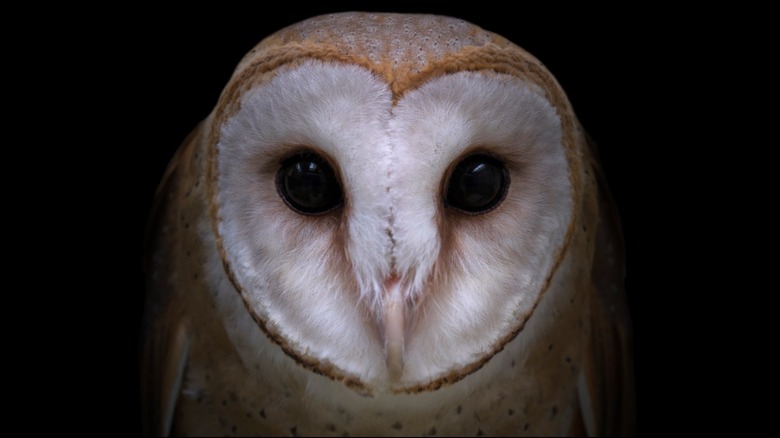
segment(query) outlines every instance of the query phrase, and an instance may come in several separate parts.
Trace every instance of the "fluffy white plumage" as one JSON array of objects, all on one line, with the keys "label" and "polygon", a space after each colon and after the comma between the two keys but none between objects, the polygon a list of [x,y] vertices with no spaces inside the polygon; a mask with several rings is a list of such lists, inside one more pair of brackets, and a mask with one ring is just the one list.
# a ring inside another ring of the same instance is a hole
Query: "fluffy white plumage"
[{"label": "fluffy white plumage", "polygon": [[[220,215],[226,255],[253,311],[298,351],[325,360],[344,373],[379,388],[389,386],[382,345],[357,297],[378,310],[384,305],[383,282],[394,274],[400,276],[402,298],[413,301],[426,318],[419,318],[411,333],[401,385],[410,386],[424,384],[465,366],[495,346],[536,301],[571,217],[570,188],[559,119],[545,99],[518,79],[464,72],[436,79],[403,97],[395,107],[386,85],[365,69],[309,60],[296,68],[283,70],[265,86],[245,94],[239,111],[223,126],[218,146]],[[274,183],[281,157],[312,144],[335,163],[344,181],[346,224],[326,218],[304,216],[290,209],[278,195]],[[449,166],[475,150],[502,156],[508,162],[512,184],[506,200],[488,218],[438,218],[453,214],[442,210],[439,194]],[[442,231],[453,244],[441,255]],[[338,254],[339,239],[345,239],[345,254]]]}]

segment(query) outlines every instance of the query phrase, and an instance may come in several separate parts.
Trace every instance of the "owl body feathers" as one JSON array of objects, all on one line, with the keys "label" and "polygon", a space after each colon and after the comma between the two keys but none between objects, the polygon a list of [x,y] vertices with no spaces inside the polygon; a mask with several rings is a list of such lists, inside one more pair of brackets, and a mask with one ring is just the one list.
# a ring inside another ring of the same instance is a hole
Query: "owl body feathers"
[{"label": "owl body feathers", "polygon": [[[561,88],[537,60],[502,38],[460,20],[433,16],[347,13],[313,18],[268,37],[242,60],[214,110],[182,145],[159,188],[147,270],[149,287],[142,375],[148,432],[157,434],[416,435],[627,433],[632,427],[630,329],[622,296],[620,237],[596,160]],[[343,204],[320,214],[304,214],[291,208],[278,184],[280,164],[304,151],[321,157],[333,168],[343,192]],[[509,185],[498,206],[474,215],[454,210],[441,200],[455,164],[465,157],[485,155],[501,161]]]}]

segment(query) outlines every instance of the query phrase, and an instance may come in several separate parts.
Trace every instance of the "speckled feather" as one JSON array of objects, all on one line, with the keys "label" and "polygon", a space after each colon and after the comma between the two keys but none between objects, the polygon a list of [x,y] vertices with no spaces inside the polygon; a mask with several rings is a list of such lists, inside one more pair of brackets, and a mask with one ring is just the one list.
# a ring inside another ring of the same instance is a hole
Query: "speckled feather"
[{"label": "speckled feather", "polygon": [[[239,64],[214,111],[191,134],[174,157],[159,188],[152,222],[147,267],[148,290],[142,370],[145,423],[148,434],[207,435],[501,435],[626,434],[634,431],[630,323],[623,294],[622,246],[619,223],[594,153],[563,91],[549,72],[533,56],[503,38],[458,19],[421,15],[344,13],[317,17],[284,29],[260,42]],[[316,357],[317,352],[285,339],[285,330],[260,311],[235,258],[225,242],[224,206],[220,204],[220,148],[229,122],[242,113],[248,94],[312,60],[360,66],[388,85],[395,106],[410,93],[445,76],[464,71],[518,78],[549,101],[560,121],[562,145],[569,172],[571,214],[548,273],[542,275],[535,299],[479,357],[423,381],[407,376],[389,387],[376,385],[359,373],[346,371],[339,362]]]}]

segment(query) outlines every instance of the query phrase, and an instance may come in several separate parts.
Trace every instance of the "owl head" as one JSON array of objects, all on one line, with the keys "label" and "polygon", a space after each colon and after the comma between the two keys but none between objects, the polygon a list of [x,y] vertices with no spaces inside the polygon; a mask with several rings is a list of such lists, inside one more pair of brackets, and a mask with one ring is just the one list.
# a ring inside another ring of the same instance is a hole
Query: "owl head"
[{"label": "owl head", "polygon": [[553,278],[567,255],[593,252],[583,233],[594,232],[596,219],[588,209],[587,147],[579,124],[561,87],[537,59],[502,37],[461,20],[437,16],[355,13],[320,16],[288,27],[261,41],[237,66],[216,107],[201,126],[200,142],[207,159],[206,185],[209,224],[220,259],[236,292],[259,327],[299,364],[360,391],[416,392],[452,383],[476,371],[520,333],[554,284]]}]

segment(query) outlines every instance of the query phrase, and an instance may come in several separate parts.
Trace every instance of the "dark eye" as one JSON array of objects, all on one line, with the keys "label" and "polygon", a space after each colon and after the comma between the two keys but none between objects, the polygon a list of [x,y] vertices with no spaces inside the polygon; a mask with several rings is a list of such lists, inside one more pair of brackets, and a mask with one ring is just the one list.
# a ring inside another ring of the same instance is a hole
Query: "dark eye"
[{"label": "dark eye", "polygon": [[343,197],[340,183],[331,166],[319,155],[310,152],[306,152],[295,155],[284,161],[278,172],[276,180],[277,188],[279,194],[291,208],[300,213],[314,215],[327,212],[341,205]]},{"label": "dark eye", "polygon": [[488,212],[498,205],[505,197],[509,184],[509,178],[507,170],[501,162],[494,158],[486,155],[473,155],[465,158],[455,166],[449,179],[445,197],[445,205],[468,214],[479,214]]}]

